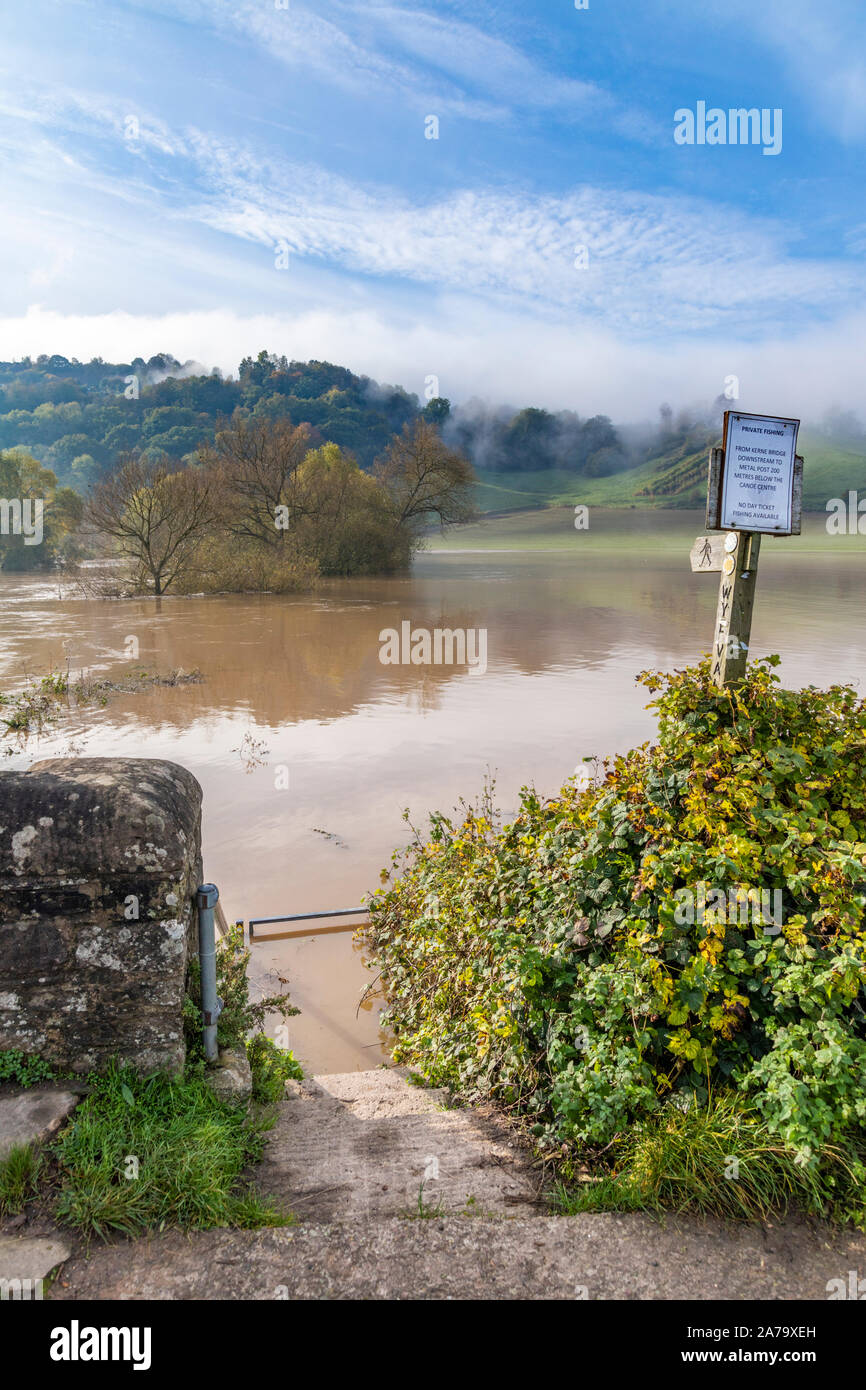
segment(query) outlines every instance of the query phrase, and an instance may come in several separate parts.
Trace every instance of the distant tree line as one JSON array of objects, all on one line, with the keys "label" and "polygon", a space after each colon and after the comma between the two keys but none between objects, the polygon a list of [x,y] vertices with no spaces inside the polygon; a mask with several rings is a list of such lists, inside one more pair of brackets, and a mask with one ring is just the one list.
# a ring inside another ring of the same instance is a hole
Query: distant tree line
[{"label": "distant tree line", "polygon": [[287,417],[311,426],[313,444],[332,442],[353,453],[363,468],[369,468],[404,424],[425,416],[417,397],[399,387],[385,386],[325,362],[297,363],[263,352],[242,361],[236,378],[224,378],[218,371],[208,372],[197,363],[182,364],[167,353],[115,365],[97,359],[85,364],[56,355],[0,364],[0,450],[22,448],[55,474],[60,483],[84,493],[113,470],[119,456],[135,449],[145,457],[192,461],[203,442],[212,442],[219,420],[237,413],[246,418],[269,421]]},{"label": "distant tree line", "polygon": [[369,470],[396,433],[420,418],[438,426],[451,446],[465,454],[477,467],[518,472],[554,468],[595,476],[618,470],[633,461],[611,421],[603,415],[581,420],[572,410],[553,413],[537,408],[488,407],[478,401],[454,408],[441,396],[423,403],[404,387],[383,385],[340,366],[320,361],[298,362],[264,351],[243,359],[234,378],[164,354],[113,364],[96,358],[86,364],[56,354],[0,364],[0,450],[23,449],[54,474],[59,484],[85,494],[114,470],[119,457],[135,450],[142,458],[194,462],[202,445],[212,443],[220,420],[231,417],[260,421],[290,420],[309,425],[312,446],[333,443],[353,454],[363,469]]},{"label": "distant tree line", "polygon": [[609,418],[604,414],[582,419],[573,411],[550,412],[536,407],[529,407],[515,412],[506,407],[492,409],[477,401],[472,401],[450,414],[445,429],[446,435],[471,458],[476,466],[501,471],[536,471],[554,469],[595,477],[616,472],[633,465],[635,461]]}]

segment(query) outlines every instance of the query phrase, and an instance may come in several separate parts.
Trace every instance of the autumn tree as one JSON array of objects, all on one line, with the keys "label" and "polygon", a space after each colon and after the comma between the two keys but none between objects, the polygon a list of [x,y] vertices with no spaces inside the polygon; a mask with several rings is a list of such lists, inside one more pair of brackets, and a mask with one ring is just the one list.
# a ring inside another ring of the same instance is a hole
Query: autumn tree
[{"label": "autumn tree", "polygon": [[160,596],[179,584],[191,563],[204,536],[214,527],[214,481],[205,471],[197,468],[176,469],[176,464],[166,457],[153,459],[132,454],[120,457],[118,470],[95,488],[87,506],[87,518],[96,529],[114,542],[116,552],[129,564],[134,590]]},{"label": "autumn tree", "polygon": [[200,465],[213,477],[220,521],[228,532],[238,538],[271,546],[280,545],[287,533],[293,511],[297,504],[294,482],[296,472],[311,447],[312,431],[308,424],[294,425],[288,417],[273,420],[245,419],[240,417],[224,423],[213,443],[199,451]]},{"label": "autumn tree", "polygon": [[461,453],[447,446],[432,423],[424,418],[417,418],[414,422],[406,424],[400,434],[395,436],[374,467],[374,475],[387,491],[400,523],[417,536],[434,519],[442,526],[470,520],[474,513],[472,493],[476,478],[469,460]]},{"label": "autumn tree", "polygon": [[83,502],[72,488],[58,486],[56,475],[21,449],[0,453],[0,568],[10,572],[57,568],[78,557],[79,550],[77,534],[82,518]]}]

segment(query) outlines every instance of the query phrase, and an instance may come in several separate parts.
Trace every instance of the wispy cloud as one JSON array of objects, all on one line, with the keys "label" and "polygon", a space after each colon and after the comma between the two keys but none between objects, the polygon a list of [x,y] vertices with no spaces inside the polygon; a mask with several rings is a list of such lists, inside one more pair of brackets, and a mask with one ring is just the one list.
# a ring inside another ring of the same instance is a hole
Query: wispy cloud
[{"label": "wispy cloud", "polygon": [[[178,156],[188,152],[184,141],[150,109],[144,118],[133,103],[120,97],[54,85],[47,87],[7,69],[0,69],[0,116],[6,120],[68,135],[103,136],[109,139],[123,140],[128,151],[147,151],[168,156]],[[0,146],[14,147],[13,128],[7,125],[0,134]]]},{"label": "wispy cloud", "polygon": [[[232,368],[242,352],[268,345],[298,356],[324,355],[420,389],[426,372],[436,372],[454,397],[489,388],[489,394],[625,412],[610,399],[629,382],[630,410],[646,397],[716,394],[727,372],[785,390],[783,367],[804,391],[846,381],[861,368],[853,330],[864,301],[864,202],[846,171],[846,147],[866,133],[861,13],[852,1],[735,0],[710,12],[685,0],[660,0],[666,58],[653,51],[659,22],[636,0],[577,16],[569,7],[529,12],[512,0],[373,0],[290,0],[286,10],[264,0],[75,0],[49,26],[41,0],[16,10],[8,73],[0,88],[0,161],[4,163],[3,309],[6,351],[143,352],[165,349]],[[675,150],[671,120],[676,104],[714,95],[708,74],[737,102],[785,107],[785,150],[780,160],[754,160],[752,150]],[[442,143],[424,142],[422,114],[443,116]],[[279,245],[291,251],[287,274],[274,268]],[[814,184],[815,154],[829,153]]]},{"label": "wispy cloud", "polygon": [[[610,130],[640,143],[657,139],[662,127],[648,112],[638,112],[597,82],[556,75],[505,38],[449,13],[447,5],[431,9],[344,3],[334,3],[327,18],[317,10],[292,0],[284,9],[256,0],[180,0],[171,7],[199,25],[240,35],[260,46],[269,56],[291,70],[314,74],[325,83],[383,103],[399,101],[412,107],[500,125],[529,110],[543,111],[568,125],[579,121],[590,110],[606,119]],[[158,0],[138,0],[141,7],[163,9]]]},{"label": "wispy cloud", "polygon": [[588,315],[620,330],[634,332],[689,332],[723,323],[746,325],[759,319],[763,332],[792,311],[825,313],[865,289],[866,274],[856,261],[823,262],[797,255],[798,231],[783,224],[717,208],[700,199],[583,186],[564,196],[539,198],[527,192],[475,188],[415,203],[387,188],[362,187],[309,166],[259,166],[223,143],[215,147],[203,135],[189,136],[200,167],[211,170],[212,192],[186,214],[220,230],[270,248],[284,242],[296,255],[370,275],[403,278],[440,289],[532,302],[550,312]]},{"label": "wispy cloud", "polygon": [[304,264],[479,297],[504,306],[523,304],[554,319],[591,320],[628,335],[695,333],[725,326],[752,336],[791,321],[841,311],[866,289],[866,273],[857,259],[823,260],[798,254],[799,231],[780,220],[754,216],[689,196],[582,185],[563,195],[540,197],[527,188],[478,187],[413,198],[390,186],[350,181],[320,166],[264,158],[247,144],[189,127],[177,133],[143,112],[132,140],[125,135],[122,110],[115,102],[53,93],[49,111],[36,99],[26,105],[40,129],[50,122],[55,143],[44,143],[36,166],[50,183],[52,160],[74,159],[62,148],[60,125],[78,135],[88,127],[118,151],[140,156],[118,166],[85,160],[79,139],[72,144],[78,187],[162,210],[172,224],[191,224],[261,248],[261,295],[265,299],[278,245],[288,249],[302,272]]}]

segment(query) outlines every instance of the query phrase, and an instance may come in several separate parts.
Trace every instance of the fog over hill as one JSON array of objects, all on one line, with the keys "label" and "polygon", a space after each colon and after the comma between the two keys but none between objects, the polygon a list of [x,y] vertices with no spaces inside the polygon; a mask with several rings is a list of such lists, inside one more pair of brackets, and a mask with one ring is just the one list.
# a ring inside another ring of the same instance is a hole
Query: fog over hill
[{"label": "fog over hill", "polygon": [[[334,441],[369,468],[395,433],[421,414],[438,425],[447,443],[467,454],[482,477],[530,474],[541,491],[556,495],[559,475],[593,479],[622,477],[637,504],[693,505],[703,483],[707,448],[719,437],[725,408],[761,411],[764,404],[745,395],[674,407],[660,401],[653,418],[629,420],[626,404],[615,418],[587,409],[581,387],[575,387],[573,407],[551,411],[526,400],[499,401],[475,397],[454,401],[433,393],[439,383],[432,376],[421,394],[324,361],[297,361],[263,350],[227,374],[194,360],[180,361],[168,352],[111,363],[97,356],[86,363],[57,354],[0,363],[0,450],[22,449],[53,471],[60,482],[84,494],[129,450],[170,457],[180,464],[194,462],[197,451],[233,413],[260,419],[288,418],[312,425],[314,442]],[[863,469],[851,469],[842,455],[866,456],[866,429],[855,411],[835,408],[803,424],[822,449],[842,451],[822,485],[857,486]],[[610,499],[622,501],[630,493],[618,484]],[[733,377],[728,390],[739,390]]]}]

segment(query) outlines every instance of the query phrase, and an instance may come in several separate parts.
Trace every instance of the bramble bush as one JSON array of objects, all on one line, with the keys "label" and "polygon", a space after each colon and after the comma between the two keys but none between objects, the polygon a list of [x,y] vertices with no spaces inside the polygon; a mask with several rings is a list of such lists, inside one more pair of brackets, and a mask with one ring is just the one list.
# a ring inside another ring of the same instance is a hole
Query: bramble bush
[{"label": "bramble bush", "polygon": [[[850,686],[781,690],[771,657],[752,664],[740,687],[719,693],[711,684],[708,660],[672,675],[640,674],[658,717],[658,740],[603,763],[588,789],[569,783],[549,802],[524,788],[516,820],[500,827],[489,786],[479,802],[453,819],[434,813],[426,843],[417,834],[372,899],[368,939],[382,973],[398,1060],[467,1099],[490,1098],[531,1126],[542,1151],[599,1153],[631,1130],[733,1097],[801,1167],[819,1166],[830,1145],[866,1143],[866,1029],[864,1023],[866,864],[866,707]],[[716,907],[683,923],[676,894],[701,882],[734,892],[745,910],[732,913]],[[781,927],[760,919],[761,892],[783,891]]]}]

